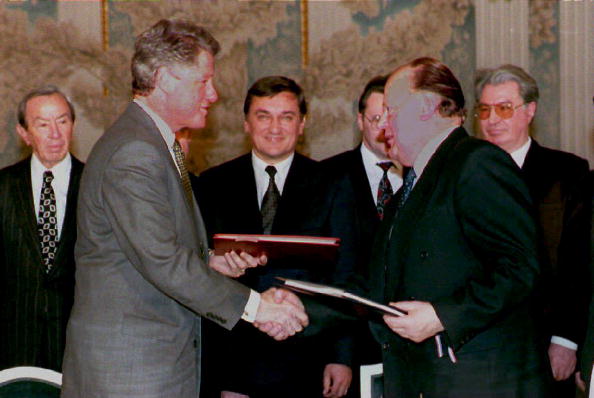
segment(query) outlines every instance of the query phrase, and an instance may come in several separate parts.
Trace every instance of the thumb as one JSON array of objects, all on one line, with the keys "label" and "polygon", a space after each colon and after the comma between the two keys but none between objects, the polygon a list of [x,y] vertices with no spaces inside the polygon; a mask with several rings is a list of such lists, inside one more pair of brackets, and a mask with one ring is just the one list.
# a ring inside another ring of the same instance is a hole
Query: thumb
[{"label": "thumb", "polygon": [[399,309],[406,311],[412,310],[416,308],[416,303],[412,301],[401,301],[399,302],[390,302],[389,305],[393,307],[397,307]]}]

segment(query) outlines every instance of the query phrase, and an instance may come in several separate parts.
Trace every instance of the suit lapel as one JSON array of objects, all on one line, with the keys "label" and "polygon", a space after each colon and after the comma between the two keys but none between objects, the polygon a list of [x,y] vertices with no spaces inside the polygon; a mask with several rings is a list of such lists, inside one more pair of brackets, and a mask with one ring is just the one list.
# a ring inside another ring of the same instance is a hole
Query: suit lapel
[{"label": "suit lapel", "polygon": [[363,213],[364,220],[378,220],[376,203],[372,199],[369,179],[366,173],[361,153],[360,146],[351,151],[351,180],[355,191],[357,206]]},{"label": "suit lapel", "polygon": [[532,196],[536,200],[540,200],[550,188],[551,181],[555,180],[553,176],[556,172],[553,165],[548,163],[543,148],[533,139],[522,167],[522,173],[525,181],[528,186]]},{"label": "suit lapel", "polygon": [[468,135],[463,128],[457,128],[443,141],[431,158],[404,205],[393,219],[392,230],[390,237],[390,244],[387,256],[385,300],[392,300],[397,289],[403,267],[396,265],[406,256],[409,245],[403,243],[415,227],[415,221],[422,216],[434,193],[442,172],[447,166],[449,156],[456,145]]},{"label": "suit lapel", "polygon": [[256,180],[252,163],[252,155],[249,153],[238,158],[237,169],[234,178],[236,178],[236,192],[242,195],[240,200],[235,201],[236,209],[236,213],[242,215],[246,223],[246,230],[262,232],[262,220],[260,210],[258,203],[258,198]]},{"label": "suit lapel", "polygon": [[302,184],[303,158],[296,152],[290,166],[284,186],[280,201],[278,205],[274,220],[272,229],[273,233],[278,233],[281,228],[288,223],[285,221],[292,215],[288,213],[289,209],[299,209],[292,202],[301,198],[303,191],[301,186]]},{"label": "suit lapel", "polygon": [[53,267],[48,276],[52,277],[59,273],[61,267],[67,259],[68,256],[72,256],[71,250],[74,245],[74,241],[76,238],[76,206],[78,194],[78,190],[83,167],[82,163],[72,156],[72,164],[68,189],[65,213],[62,229]]},{"label": "suit lapel", "polygon": [[35,248],[36,256],[39,260],[40,270],[42,261],[40,244],[38,235],[36,210],[34,204],[32,189],[30,162],[30,157],[22,162],[22,166],[18,172],[15,181],[17,201],[20,205],[17,209],[18,209],[22,216],[20,218],[23,225],[23,230],[26,231],[30,243],[27,247]]}]

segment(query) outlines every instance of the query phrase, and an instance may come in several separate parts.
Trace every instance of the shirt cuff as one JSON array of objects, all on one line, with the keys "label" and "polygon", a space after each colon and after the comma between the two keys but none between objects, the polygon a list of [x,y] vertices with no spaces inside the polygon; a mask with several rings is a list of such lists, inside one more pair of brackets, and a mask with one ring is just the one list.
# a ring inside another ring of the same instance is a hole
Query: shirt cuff
[{"label": "shirt cuff", "polygon": [[261,299],[259,293],[253,290],[250,290],[250,294],[242,315],[240,318],[250,323],[252,323],[255,321]]},{"label": "shirt cuff", "polygon": [[552,336],[551,339],[551,343],[553,343],[567,348],[575,351],[578,349],[578,345],[571,341],[567,339],[557,336]]}]

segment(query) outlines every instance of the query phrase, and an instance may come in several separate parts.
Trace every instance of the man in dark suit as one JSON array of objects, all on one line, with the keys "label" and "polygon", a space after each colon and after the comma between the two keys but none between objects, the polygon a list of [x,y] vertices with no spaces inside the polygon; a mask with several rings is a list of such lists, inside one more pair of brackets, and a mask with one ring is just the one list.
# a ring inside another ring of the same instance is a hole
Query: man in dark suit
[{"label": "man in dark suit", "polygon": [[543,317],[541,326],[548,349],[550,364],[554,378],[554,397],[575,397],[575,386],[573,374],[576,368],[576,352],[584,337],[590,290],[588,271],[590,256],[590,199],[588,179],[589,167],[587,161],[572,154],[540,146],[529,134],[530,124],[536,112],[539,91],[535,80],[521,68],[513,65],[503,65],[496,68],[479,70],[475,81],[477,102],[476,111],[482,138],[504,149],[521,169],[538,212],[544,249],[545,279],[542,295]]},{"label": "man in dark suit", "polygon": [[[432,58],[418,58],[396,69],[389,77],[385,91],[385,109],[382,120],[390,156],[411,169],[404,178],[403,186],[393,201],[395,207],[393,216],[383,222],[378,233],[371,262],[371,296],[375,301],[389,303],[406,311],[407,315],[400,317],[384,315],[384,323],[372,322],[372,332],[382,347],[384,371],[384,398],[451,397],[546,397],[546,367],[531,314],[531,296],[540,274],[538,258],[536,225],[531,213],[530,195],[517,168],[505,152],[493,145],[470,137],[461,126],[465,114],[463,93],[458,81],[446,65]],[[333,319],[334,313],[308,304],[306,308],[315,332]]]},{"label": "man in dark suit", "polygon": [[[303,91],[293,80],[282,76],[269,76],[257,80],[248,91],[244,105],[244,128],[251,140],[253,150],[249,153],[201,173],[198,184],[199,199],[209,234],[232,233],[337,236],[342,239],[337,265],[313,262],[307,263],[299,258],[272,260],[264,267],[251,269],[239,280],[258,291],[262,291],[274,285],[278,276],[332,282],[346,278],[352,271],[355,259],[351,220],[352,214],[344,214],[349,193],[346,189],[339,189],[339,183],[326,184],[317,162],[295,152],[298,139],[303,133],[307,109]],[[215,392],[215,396],[232,397],[313,397],[317,396],[338,397],[346,394],[351,378],[351,371],[348,366],[350,350],[334,333],[331,338],[297,339],[285,342],[275,342],[253,329],[240,327],[223,336],[221,328],[214,330],[206,336],[222,335],[210,345],[218,347],[207,360],[214,357],[220,361],[219,372],[220,387]],[[277,204],[271,216],[267,205],[272,197]]]},{"label": "man in dark suit", "polygon": [[384,96],[383,92],[387,76],[376,76],[367,83],[358,101],[357,125],[362,136],[362,141],[356,148],[339,154],[327,159],[322,162],[322,167],[329,169],[331,173],[347,174],[355,193],[354,200],[356,204],[360,240],[359,245],[363,248],[360,252],[361,257],[357,262],[360,274],[367,278],[369,274],[367,267],[371,253],[371,248],[375,232],[383,216],[384,210],[389,200],[402,184],[402,172],[401,167],[388,158],[384,135],[384,129],[379,128],[378,123],[382,113]]},{"label": "man in dark suit", "polygon": [[[369,261],[372,253],[372,243],[389,201],[402,184],[402,167],[388,157],[384,136],[384,129],[379,128],[378,124],[383,111],[384,91],[387,76],[376,76],[367,83],[358,101],[357,125],[362,137],[362,142],[354,149],[341,153],[321,162],[321,166],[340,179],[345,174],[354,191],[353,200],[357,218],[351,220],[358,228],[358,249],[359,257],[356,262],[356,271],[365,281],[369,280]],[[381,354],[380,347],[371,335],[367,324],[362,324],[356,335],[353,388],[358,389],[359,382],[358,364],[372,364],[381,362]]]},{"label": "man in dark suit", "polygon": [[67,97],[54,86],[47,86],[29,92],[19,104],[17,132],[33,152],[31,156],[0,171],[0,303],[0,369],[18,366],[34,366],[61,371],[65,340],[66,325],[72,305],[74,285],[74,243],[76,239],[76,224],[75,213],[79,182],[84,165],[69,153],[75,117],[74,109]]},{"label": "man in dark suit", "polygon": [[64,360],[62,397],[169,397],[196,398],[199,389],[200,317],[204,316],[227,328],[232,328],[242,319],[249,322],[273,319],[284,327],[289,334],[300,329],[308,321],[297,308],[286,304],[273,304],[266,293],[260,294],[210,269],[223,269],[232,274],[265,262],[265,258],[254,258],[246,254],[227,253],[223,256],[209,256],[205,231],[198,206],[191,191],[182,151],[173,133],[183,127],[204,128],[208,108],[218,97],[213,85],[214,57],[220,46],[205,29],[186,21],[161,20],[137,38],[132,65],[134,101],[100,139],[91,152],[81,182],[78,216],[78,238],[75,251],[77,269],[74,305],[68,327]]}]

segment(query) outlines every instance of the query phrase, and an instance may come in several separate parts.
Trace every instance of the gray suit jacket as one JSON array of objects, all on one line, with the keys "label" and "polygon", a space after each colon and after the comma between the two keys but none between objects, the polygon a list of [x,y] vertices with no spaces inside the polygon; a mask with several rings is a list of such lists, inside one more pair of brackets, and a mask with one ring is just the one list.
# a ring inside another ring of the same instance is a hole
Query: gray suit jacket
[{"label": "gray suit jacket", "polygon": [[78,239],[75,250],[77,267],[74,305],[68,327],[66,349],[64,360],[62,397],[162,397],[195,398],[198,392],[199,322],[197,315],[204,316],[229,329],[238,322],[249,296],[248,288],[211,270],[207,265],[206,234],[197,204],[186,200],[177,169],[165,143],[154,123],[138,105],[130,104],[122,116],[102,136],[93,149],[82,177],[78,211]]}]

